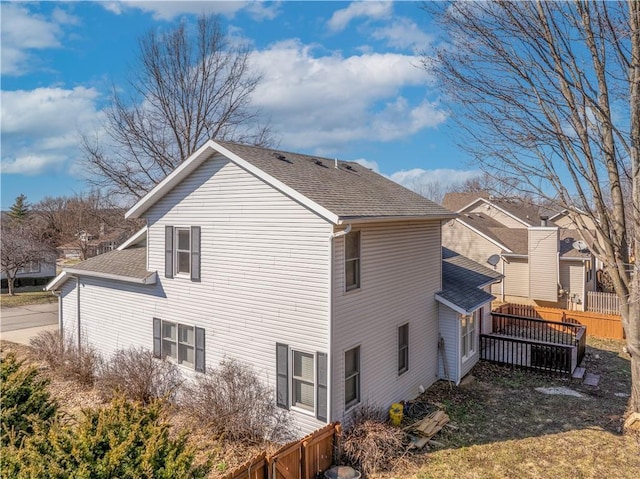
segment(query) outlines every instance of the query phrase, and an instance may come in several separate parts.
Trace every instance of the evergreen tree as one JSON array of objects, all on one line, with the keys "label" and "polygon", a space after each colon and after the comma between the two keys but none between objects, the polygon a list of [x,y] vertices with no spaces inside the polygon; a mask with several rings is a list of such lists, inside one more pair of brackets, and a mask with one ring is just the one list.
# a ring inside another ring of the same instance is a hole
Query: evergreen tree
[{"label": "evergreen tree", "polygon": [[26,199],[26,195],[20,194],[16,199],[14,203],[11,207],[8,214],[12,219],[21,221],[27,218],[30,212],[30,205]]}]

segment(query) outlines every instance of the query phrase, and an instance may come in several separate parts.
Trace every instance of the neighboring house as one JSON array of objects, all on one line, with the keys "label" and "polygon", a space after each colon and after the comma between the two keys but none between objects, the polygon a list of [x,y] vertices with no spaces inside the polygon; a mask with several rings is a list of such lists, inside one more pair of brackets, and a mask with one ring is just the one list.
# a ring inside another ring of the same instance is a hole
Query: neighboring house
[{"label": "neighboring house", "polygon": [[443,245],[453,249],[479,263],[492,266],[504,276],[504,281],[492,287],[492,293],[504,301],[535,303],[569,309],[584,310],[588,291],[596,291],[595,260],[577,230],[572,225],[564,212],[551,216],[558,222],[552,222],[549,218],[550,214],[516,199],[494,198],[487,195],[477,195],[450,193],[444,197],[443,205],[458,212],[459,216],[443,226]]},{"label": "neighboring house", "polygon": [[[48,283],[53,278],[56,276],[56,260],[55,255],[51,255],[51,257],[44,261],[33,261],[18,271],[16,277],[15,287],[41,285]],[[1,271],[0,276],[2,289],[7,288],[7,277],[5,273]]]},{"label": "neighboring house", "polygon": [[[116,250],[67,268],[47,287],[60,293],[60,319],[64,332],[78,342],[90,341],[104,356],[132,346],[150,348],[158,356],[175,361],[188,376],[216,366],[226,356],[249,362],[276,393],[278,406],[291,410],[301,435],[330,422],[348,420],[352,409],[363,402],[388,408],[395,401],[413,398],[441,376],[456,382],[478,359],[478,312],[495,297],[479,290],[501,276],[476,264],[489,275],[474,275],[461,265],[448,269],[453,260],[446,257],[444,285],[442,277],[441,225],[456,215],[358,164],[210,140],[127,212],[129,218],[145,218],[148,225]],[[443,329],[447,367],[439,367],[439,341]],[[474,290],[473,301],[466,298],[470,289]]]},{"label": "neighboring house", "polygon": [[77,236],[77,239],[62,245],[57,248],[63,258],[68,259],[80,259],[84,256],[90,258],[114,250],[125,240],[127,236],[126,232],[116,230],[105,233],[103,229],[100,235],[95,236],[84,231],[80,232]]}]

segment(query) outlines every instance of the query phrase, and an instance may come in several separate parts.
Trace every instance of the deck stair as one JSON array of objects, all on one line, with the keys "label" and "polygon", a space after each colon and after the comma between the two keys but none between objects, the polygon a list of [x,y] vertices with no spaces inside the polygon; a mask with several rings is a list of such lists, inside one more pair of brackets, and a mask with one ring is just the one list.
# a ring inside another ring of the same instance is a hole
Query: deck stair
[{"label": "deck stair", "polygon": [[579,366],[573,371],[572,378],[574,379],[578,379],[582,380],[584,377],[586,372],[586,368]]}]

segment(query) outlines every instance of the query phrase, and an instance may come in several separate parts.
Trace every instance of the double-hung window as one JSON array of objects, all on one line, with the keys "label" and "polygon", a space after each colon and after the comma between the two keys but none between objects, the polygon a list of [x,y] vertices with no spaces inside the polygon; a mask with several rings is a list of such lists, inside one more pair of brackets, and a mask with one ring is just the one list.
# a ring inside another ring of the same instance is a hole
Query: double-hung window
[{"label": "double-hung window", "polygon": [[327,421],[328,417],[328,392],[327,353],[318,351],[314,353],[304,351],[289,347],[289,345],[281,343],[276,343],[276,400],[277,406],[286,409],[293,407],[314,414],[318,420]]},{"label": "double-hung window", "polygon": [[175,270],[177,275],[190,275],[191,269],[190,259],[191,253],[191,233],[190,228],[175,228],[176,241],[175,256]]},{"label": "double-hung window", "polygon": [[172,278],[175,276],[182,277],[187,277],[194,281],[200,281],[200,241],[201,231],[200,227],[194,226],[189,227],[175,226],[165,226],[165,277]]},{"label": "double-hung window", "polygon": [[461,344],[462,360],[466,359],[475,353],[476,323],[476,313],[471,315],[463,315],[461,321]]},{"label": "double-hung window", "polygon": [[398,328],[398,374],[400,375],[408,371],[409,367],[409,323],[403,325]]},{"label": "double-hung window", "polygon": [[314,411],[315,405],[315,361],[314,354],[292,350],[293,365],[292,384],[292,405],[310,411]]},{"label": "double-hung window", "polygon": [[360,231],[354,231],[349,233],[345,237],[345,290],[349,291],[360,287]]},{"label": "double-hung window", "polygon": [[345,408],[349,408],[359,403],[360,401],[360,347],[357,347],[345,352]]},{"label": "double-hung window", "polygon": [[204,372],[204,329],[189,325],[154,318],[154,356],[164,359],[167,359],[181,365],[195,369]]}]

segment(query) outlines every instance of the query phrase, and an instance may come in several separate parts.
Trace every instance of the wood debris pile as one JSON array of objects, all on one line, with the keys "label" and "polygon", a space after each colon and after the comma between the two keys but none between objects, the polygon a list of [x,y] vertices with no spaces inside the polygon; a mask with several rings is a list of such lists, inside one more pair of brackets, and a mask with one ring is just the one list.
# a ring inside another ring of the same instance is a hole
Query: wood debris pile
[{"label": "wood debris pile", "polygon": [[438,410],[408,426],[403,429],[412,436],[410,448],[415,449],[422,449],[426,444],[430,442],[435,435],[449,422],[449,417],[443,410]]}]

